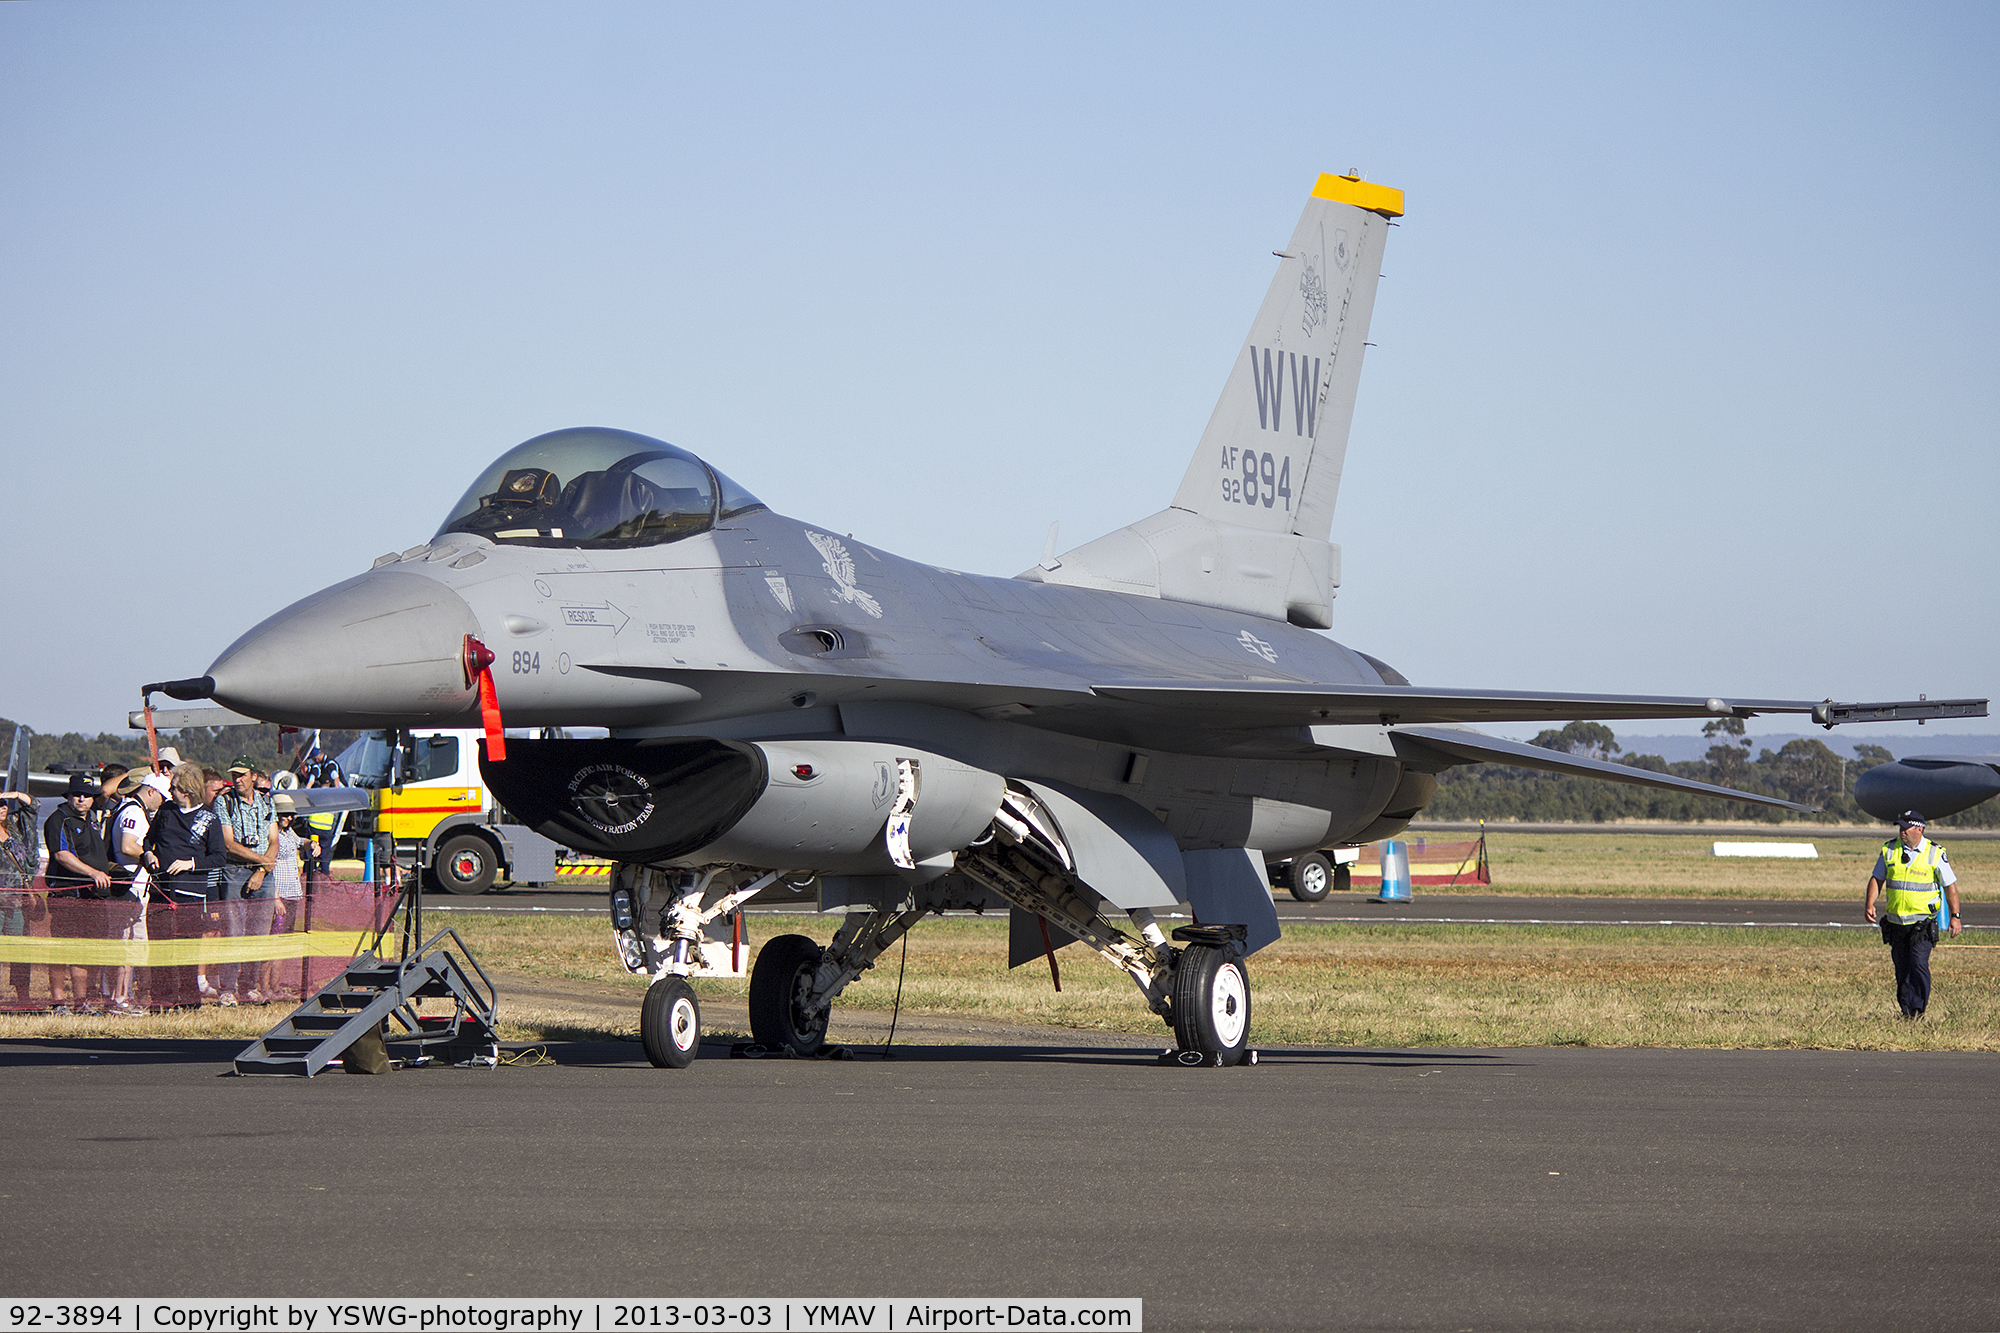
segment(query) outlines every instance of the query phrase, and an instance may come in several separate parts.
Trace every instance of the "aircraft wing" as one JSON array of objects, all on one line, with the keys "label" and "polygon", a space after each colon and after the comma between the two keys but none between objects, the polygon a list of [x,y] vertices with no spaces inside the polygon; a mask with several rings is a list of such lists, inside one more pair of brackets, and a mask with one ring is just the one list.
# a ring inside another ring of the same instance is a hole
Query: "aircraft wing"
[{"label": "aircraft wing", "polygon": [[1818,808],[1622,764],[1566,754],[1525,743],[1491,737],[1465,728],[1441,727],[1396,727],[1388,734],[1399,756],[1407,760],[1444,759],[1447,764],[1490,762],[1717,797],[1808,813]]},{"label": "aircraft wing", "polygon": [[1189,714],[1207,726],[1269,727],[1326,724],[1410,724],[1748,717],[1769,713],[1798,713],[1828,727],[1844,722],[1987,716],[1987,700],[1951,700],[1853,704],[1813,701],[1437,689],[1414,686],[1298,686],[1290,683],[1245,681],[1225,683],[1137,682],[1093,685],[1096,696]]}]

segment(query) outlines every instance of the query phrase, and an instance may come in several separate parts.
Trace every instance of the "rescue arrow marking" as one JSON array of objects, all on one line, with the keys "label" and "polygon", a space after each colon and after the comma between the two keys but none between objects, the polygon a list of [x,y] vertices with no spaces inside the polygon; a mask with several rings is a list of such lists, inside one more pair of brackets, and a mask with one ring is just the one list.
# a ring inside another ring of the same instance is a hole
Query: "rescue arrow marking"
[{"label": "rescue arrow marking", "polygon": [[630,620],[630,616],[607,601],[596,606],[563,606],[559,608],[566,624],[573,626],[592,626],[612,628],[615,637]]}]

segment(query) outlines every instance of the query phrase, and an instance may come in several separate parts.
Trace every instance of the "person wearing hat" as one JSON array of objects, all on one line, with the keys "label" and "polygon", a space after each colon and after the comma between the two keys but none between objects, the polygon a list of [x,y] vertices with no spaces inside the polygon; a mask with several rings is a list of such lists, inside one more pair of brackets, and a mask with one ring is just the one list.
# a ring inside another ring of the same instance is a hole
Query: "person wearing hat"
[{"label": "person wearing hat", "polygon": [[[219,817],[204,802],[207,786],[204,770],[195,765],[180,765],[169,783],[173,800],[161,807],[152,821],[146,849],[152,853],[153,893],[172,914],[163,916],[167,938],[195,938],[207,934],[210,899],[220,897],[220,877],[227,854]],[[154,1004],[197,1005],[209,990],[200,964],[154,971]]]},{"label": "person wearing hat", "polygon": [[[294,796],[280,791],[273,797],[277,826],[272,845],[274,864],[271,877],[274,914],[267,933],[282,934],[304,928],[302,857],[316,844],[317,836],[298,814]],[[267,960],[261,967],[257,987],[251,993],[252,1001],[278,999],[279,963]]]},{"label": "person wearing hat", "polygon": [[1962,927],[1956,877],[1942,845],[1927,840],[1924,815],[1908,810],[1899,820],[1899,837],[1884,844],[1868,883],[1864,903],[1865,919],[1873,924],[1879,920],[1884,940],[1889,946],[1895,971],[1898,1003],[1904,1019],[1923,1017],[1931,991],[1930,954],[1938,939],[1937,911],[1941,891],[1949,907],[1948,934],[1958,936]]},{"label": "person wearing hat", "polygon": [[[90,815],[100,788],[84,774],[71,774],[63,803],[46,820],[42,831],[49,858],[44,878],[48,889],[51,935],[58,938],[95,938],[101,935],[98,909],[79,900],[108,897],[111,891],[107,857],[100,831]],[[50,1001],[53,1013],[69,1013],[72,1001],[80,1012],[98,1012],[89,992],[89,970],[82,965],[49,965]],[[69,995],[62,994],[65,974],[69,982]]]},{"label": "person wearing hat", "polygon": [[[115,803],[108,817],[108,853],[113,869],[114,884],[124,887],[126,893],[110,902],[113,932],[118,938],[142,943],[147,939],[145,911],[151,874],[159,868],[156,855],[146,847],[152,819],[172,791],[166,778],[140,770],[130,770],[115,791]],[[130,964],[119,966],[112,976],[110,1007],[114,1013],[131,1016],[143,1015],[146,1011],[135,1002],[133,991],[134,970]]]},{"label": "person wearing hat", "polygon": [[[261,887],[274,860],[269,845],[275,830],[275,813],[271,797],[257,791],[258,766],[248,756],[239,756],[227,770],[233,789],[225,789],[214,799],[212,807],[222,823],[227,857],[223,877],[223,922],[225,934],[231,937],[268,934],[271,910]],[[242,965],[226,961],[219,968],[219,1002],[225,1006],[238,1004]],[[262,906],[254,910],[241,905],[245,899],[258,899]]]}]

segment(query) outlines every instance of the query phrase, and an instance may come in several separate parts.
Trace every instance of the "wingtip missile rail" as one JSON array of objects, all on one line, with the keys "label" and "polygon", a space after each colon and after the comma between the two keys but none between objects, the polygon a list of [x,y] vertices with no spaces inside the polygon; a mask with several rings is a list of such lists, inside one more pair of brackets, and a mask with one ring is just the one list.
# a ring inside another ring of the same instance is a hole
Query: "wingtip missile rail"
[{"label": "wingtip missile rail", "polygon": [[1828,729],[1846,723],[1914,720],[1920,725],[1931,719],[1960,718],[1982,718],[1988,716],[1988,699],[1957,699],[1932,701],[1921,697],[1916,701],[1838,703],[1828,700],[1811,709],[1811,720]]}]

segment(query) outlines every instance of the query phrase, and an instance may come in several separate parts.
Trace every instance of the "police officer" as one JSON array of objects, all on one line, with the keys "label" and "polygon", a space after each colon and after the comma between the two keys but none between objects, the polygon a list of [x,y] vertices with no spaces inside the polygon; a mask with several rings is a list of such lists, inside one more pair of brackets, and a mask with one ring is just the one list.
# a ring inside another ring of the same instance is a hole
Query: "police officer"
[{"label": "police officer", "polygon": [[1962,929],[1956,877],[1943,847],[1925,838],[1925,818],[1916,811],[1906,811],[1899,820],[1899,837],[1884,844],[1868,884],[1864,905],[1866,919],[1872,924],[1878,921],[1878,897],[1882,898],[1879,919],[1884,940],[1890,947],[1896,978],[1898,1003],[1905,1019],[1923,1017],[1931,991],[1930,954],[1938,938],[1936,915],[1940,889],[1949,905],[1949,934],[1956,937]]}]

